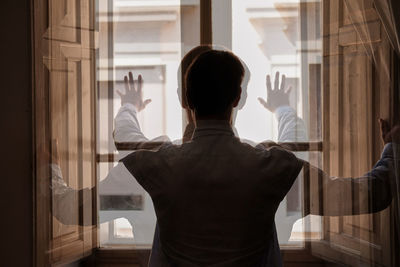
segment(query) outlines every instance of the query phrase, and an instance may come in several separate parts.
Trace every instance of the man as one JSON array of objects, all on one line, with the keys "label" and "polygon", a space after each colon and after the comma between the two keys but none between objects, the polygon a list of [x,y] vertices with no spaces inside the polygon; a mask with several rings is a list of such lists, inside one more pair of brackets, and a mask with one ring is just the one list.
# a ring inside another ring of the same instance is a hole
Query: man
[{"label": "man", "polygon": [[[207,265],[215,261],[230,266],[240,266],[251,265],[256,262],[265,266],[281,266],[278,243],[271,223],[278,201],[262,201],[263,208],[252,206],[241,211],[248,215],[233,217],[232,213],[238,213],[237,208],[242,207],[246,204],[246,197],[253,201],[258,198],[251,198],[252,194],[259,193],[262,188],[262,184],[254,190],[235,192],[235,190],[248,188],[252,180],[246,180],[247,177],[261,181],[271,186],[262,191],[264,199],[273,190],[275,195],[279,193],[282,199],[297,175],[288,175],[283,173],[291,168],[282,167],[285,162],[290,167],[301,168],[304,164],[306,171],[320,171],[297,159],[290,153],[278,148],[266,150],[260,145],[255,148],[242,144],[237,138],[233,137],[230,122],[233,107],[240,103],[240,96],[238,92],[243,74],[243,68],[237,58],[230,52],[209,52],[211,59],[204,60],[202,64],[203,70],[193,72],[201,75],[201,80],[189,79],[192,90],[204,88],[203,93],[191,98],[190,106],[191,112],[198,123],[193,140],[187,144],[180,146],[176,146],[169,143],[165,145],[158,151],[149,153],[142,151],[135,152],[122,161],[134,175],[135,170],[139,172],[139,176],[135,177],[148,191],[161,189],[146,188],[142,181],[171,182],[170,187],[177,192],[185,192],[186,188],[179,188],[179,184],[174,184],[175,179],[186,175],[193,180],[193,175],[188,175],[196,169],[205,175],[194,180],[206,188],[201,195],[211,202],[211,211],[221,198],[225,201],[219,209],[223,209],[221,218],[225,224],[227,220],[236,227],[245,224],[244,220],[251,224],[263,224],[262,230],[256,228],[229,230],[243,236],[242,243],[236,247],[237,251],[225,249],[222,245],[224,251],[216,251],[219,246],[205,245],[202,249],[193,249],[199,257],[187,259],[191,253],[183,250],[183,255],[174,255],[166,249],[164,244],[168,245],[168,241],[161,242],[162,248],[158,247],[158,251],[162,253],[161,262],[156,262],[151,266],[162,266],[174,263],[180,265],[196,264]],[[387,144],[382,158],[371,172],[367,176],[355,179],[342,179],[332,178],[322,173],[324,183],[328,184],[331,189],[328,193],[334,194],[355,188],[364,193],[366,207],[355,207],[350,203],[337,202],[323,210],[311,210],[311,214],[328,215],[346,215],[375,212],[384,209],[389,204],[391,199],[390,194],[385,194],[390,176],[391,151],[391,145]],[[129,82],[126,76],[126,93],[121,95],[123,105],[116,118],[115,141],[148,141],[141,132],[135,114],[146,106],[150,101],[142,101],[141,90],[141,76],[136,83],[136,88],[129,88],[133,83],[133,77],[130,73]],[[284,84],[284,78],[279,88],[279,74],[276,75],[274,91],[268,76],[267,81],[267,88],[268,96],[267,101],[259,100],[265,107],[277,114],[279,125],[279,135],[281,141],[294,140],[293,132],[304,136],[304,127],[293,109],[288,106],[288,96]],[[104,182],[100,183],[100,192],[112,187],[118,193],[124,192],[129,193],[136,189],[132,185],[134,181],[123,165],[119,164]],[[228,185],[226,193],[221,187],[209,200],[207,188],[211,186],[204,177],[219,174]],[[202,209],[207,202],[197,201],[198,206],[192,204],[194,216],[202,216],[210,212]],[[243,250],[256,243],[250,240],[252,235],[255,239],[258,233],[261,237],[257,240],[265,242],[262,246],[256,246],[258,250],[250,249],[249,255],[243,255]],[[222,164],[213,168],[219,160],[210,160],[208,155],[218,155],[227,162],[237,162],[242,164]],[[398,135],[395,129],[389,132],[388,127],[382,127],[385,143],[391,141],[391,135]],[[190,154],[183,154],[181,163],[175,160],[176,166],[159,164],[158,160],[163,159],[165,163],[172,163],[174,158],[185,151]],[[257,211],[268,218],[265,224],[260,222],[259,218],[253,218],[249,215]],[[224,225],[215,221],[208,220],[208,227],[225,229]],[[372,196],[375,202],[370,205],[373,209],[368,208],[369,198],[368,189],[374,188]],[[168,197],[157,203],[162,207],[171,202],[172,198]],[[230,192],[232,202],[224,200],[223,196]],[[231,181],[243,182],[244,178],[245,185],[236,184],[232,188]],[[208,100],[210,96],[217,97],[212,101],[217,101],[210,106]],[[270,171],[276,174],[271,181],[267,179]],[[156,235],[154,244],[158,245],[160,237]],[[199,114],[198,107],[202,99],[203,105]],[[255,153],[258,157],[252,158],[246,157]],[[232,170],[242,165],[233,175]],[[222,53],[224,57],[218,59],[218,53]],[[188,242],[192,247],[197,242]],[[184,229],[177,224],[174,228]],[[203,120],[204,116],[213,120]],[[190,200],[180,196],[183,201]],[[221,259],[225,255],[229,260]],[[233,102],[226,101],[225,96]],[[169,191],[165,187],[164,194]],[[276,186],[272,181],[279,182]],[[161,173],[164,179],[159,179]],[[217,241],[221,237],[214,237]],[[69,194],[60,194],[61,197]],[[133,163],[129,164],[133,157]],[[286,186],[281,182],[287,182]],[[214,257],[219,254],[219,258]],[[202,111],[205,107],[206,112]],[[205,143],[205,146],[199,145]]]},{"label": "man", "polygon": [[[149,141],[141,132],[139,123],[137,119],[137,112],[143,109],[150,100],[142,101],[142,79],[140,75],[135,81],[131,72],[129,76],[125,77],[125,93],[117,91],[121,98],[121,107],[115,119],[115,127],[114,138],[117,144],[117,147],[121,147],[122,143],[128,144],[130,147],[139,145],[148,148],[156,146],[160,144],[161,137]],[[180,79],[186,74],[187,70],[196,57],[205,52],[214,49],[222,49],[219,47],[215,48],[207,45],[202,45],[194,48],[186,54],[181,63],[178,72],[178,81],[182,81],[180,86],[177,91],[182,107],[186,112],[188,123],[184,132],[183,139],[174,141],[174,145],[189,141],[193,135],[194,125],[194,120],[186,100],[182,95],[186,96],[186,83],[185,79]],[[304,139],[304,125],[296,125],[296,121],[303,122],[298,118],[293,118],[294,110],[285,105],[281,107],[279,103],[284,104],[288,101],[288,92],[276,94],[273,98],[268,99],[269,102],[276,102],[276,112],[278,114],[279,125],[287,125],[279,128],[279,141],[295,141],[291,139],[295,134],[287,131],[294,131],[299,127],[300,137]],[[137,193],[137,186],[132,186],[134,180],[132,176],[126,175],[127,169],[118,164],[110,173],[106,179],[100,185],[100,195],[108,188],[116,189],[125,192],[134,188]],[[245,72],[241,87],[241,93],[240,100],[232,115],[232,126],[236,117],[237,111],[241,109],[245,104],[247,96],[247,87],[250,77],[250,73],[246,65],[242,62],[245,68]],[[150,261],[150,266],[159,266],[159,262],[163,262],[161,253],[159,249],[159,233],[157,227],[156,229]],[[135,220],[130,219],[135,232],[135,237],[147,228],[143,227],[144,223],[139,223],[147,221],[147,226],[152,226],[148,217],[142,215],[150,213],[138,211]],[[270,247],[269,255],[270,263],[274,266],[281,265],[279,245],[275,232],[273,241]],[[242,140],[251,145],[255,146],[257,144],[248,140]],[[122,150],[120,153],[125,158],[127,152]],[[281,88],[285,87],[283,75]],[[233,127],[231,127],[237,137],[237,130]],[[287,98],[287,101],[282,101],[281,98]],[[279,78],[279,73],[277,73],[277,82]],[[148,209],[149,205],[145,205]],[[147,201],[147,195],[145,201]]]},{"label": "man", "polygon": [[[160,243],[165,263],[174,266],[209,265],[224,266],[266,266],[268,258],[270,246],[274,244],[274,215],[279,204],[290,188],[303,166],[312,171],[317,171],[305,162],[298,159],[291,153],[277,146],[266,150],[262,145],[253,147],[243,143],[235,137],[231,125],[232,110],[240,101],[241,84],[244,71],[239,59],[230,52],[216,51],[212,50],[201,54],[189,69],[186,79],[187,101],[195,121],[196,127],[191,141],[181,145],[165,144],[157,151],[139,150],[122,159],[123,164],[150,195],[153,201],[159,225]],[[339,190],[356,186],[362,192],[370,190],[369,184],[373,185],[376,191],[388,193],[370,209],[365,207],[348,208],[348,203],[341,203],[325,211],[330,215],[341,214],[367,213],[381,210],[389,204],[391,199],[389,185],[391,165],[393,161],[390,142],[385,148],[382,158],[375,167],[367,176],[355,179],[333,179],[324,175],[324,182]],[[386,130],[385,135],[395,134]],[[365,199],[370,195],[365,192]]]}]

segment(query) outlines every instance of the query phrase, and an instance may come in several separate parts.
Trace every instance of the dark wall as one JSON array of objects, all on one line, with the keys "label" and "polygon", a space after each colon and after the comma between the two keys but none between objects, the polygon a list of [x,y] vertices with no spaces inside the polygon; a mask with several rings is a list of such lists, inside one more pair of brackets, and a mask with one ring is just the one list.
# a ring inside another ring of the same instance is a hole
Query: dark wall
[{"label": "dark wall", "polygon": [[0,215],[1,219],[0,230],[1,249],[0,266],[32,266],[33,227],[32,222],[33,199],[32,134],[31,73],[30,30],[30,0],[2,0],[0,4],[0,54],[0,75],[1,79],[0,88],[1,131],[0,140],[1,145],[0,194]]}]

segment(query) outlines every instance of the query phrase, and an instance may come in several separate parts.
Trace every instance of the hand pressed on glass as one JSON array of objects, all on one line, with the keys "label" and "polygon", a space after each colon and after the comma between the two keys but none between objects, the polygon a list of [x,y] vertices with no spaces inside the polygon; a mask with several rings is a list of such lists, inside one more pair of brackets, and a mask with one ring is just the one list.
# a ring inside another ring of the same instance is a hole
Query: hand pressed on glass
[{"label": "hand pressed on glass", "polygon": [[119,90],[117,90],[118,95],[121,97],[121,105],[126,104],[124,103],[129,103],[135,106],[136,110],[139,111],[143,110],[151,101],[151,99],[147,99],[143,101],[143,93],[142,89],[143,85],[143,80],[141,75],[139,73],[137,81],[136,79],[134,81],[132,72],[129,72],[129,80],[127,76],[124,76],[125,94],[124,94]]},{"label": "hand pressed on glass", "polygon": [[274,89],[272,89],[271,80],[270,75],[267,75],[266,81],[267,93],[267,98],[266,102],[263,98],[259,97],[258,99],[261,104],[267,109],[272,112],[274,112],[278,107],[282,106],[289,105],[289,95],[292,88],[290,85],[286,90],[286,79],[285,75],[282,75],[282,79],[280,87],[279,84],[279,79],[280,73],[276,72],[274,85]]}]

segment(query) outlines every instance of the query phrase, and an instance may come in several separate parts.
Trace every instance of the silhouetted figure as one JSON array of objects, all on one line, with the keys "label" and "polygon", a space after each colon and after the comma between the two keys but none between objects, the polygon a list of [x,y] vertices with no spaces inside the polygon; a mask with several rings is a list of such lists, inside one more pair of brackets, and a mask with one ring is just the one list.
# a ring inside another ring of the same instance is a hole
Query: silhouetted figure
[{"label": "silhouetted figure", "polygon": [[[212,50],[201,54],[190,67],[186,77],[187,103],[194,116],[196,127],[191,141],[181,145],[165,144],[157,151],[138,150],[121,160],[135,178],[152,197],[159,225],[160,250],[167,266],[211,265],[226,266],[265,266],[272,261],[268,260],[269,251],[274,244],[274,216],[280,201],[284,198],[303,166],[312,171],[321,172],[278,146],[267,149],[261,145],[253,147],[240,141],[234,134],[231,125],[232,109],[239,104],[244,69],[239,59],[230,52]],[[336,179],[321,173],[324,182],[336,190],[352,190],[355,186],[361,192],[367,192],[371,186],[380,194],[374,194],[374,199],[377,203],[371,207],[355,207],[347,203],[339,203],[324,211],[329,215],[359,214],[378,211],[388,206],[391,200],[390,191],[391,165],[393,161],[392,145],[388,143],[380,160],[374,169],[364,177],[353,179]],[[371,194],[365,193],[366,203]],[[275,85],[275,90],[281,90]]]},{"label": "silhouetted figure", "polygon": [[[277,145],[268,149],[262,144],[254,146],[242,142],[235,135],[232,125],[233,109],[241,103],[242,82],[245,72],[242,64],[236,56],[229,52],[211,50],[206,48],[190,66],[183,89],[182,106],[188,109],[188,120],[194,130],[193,137],[189,128],[185,133],[187,142],[182,144],[168,142],[165,138],[154,139],[162,146],[154,150],[139,150],[128,155],[121,153],[122,161],[100,185],[100,194],[104,185],[118,193],[130,193],[143,187],[150,195],[153,201],[159,225],[154,239],[158,256],[151,266],[191,266],[216,264],[220,266],[281,266],[281,262],[274,224],[274,215],[279,204],[289,190],[301,169],[318,174],[329,190],[328,197],[336,197],[340,193],[356,189],[365,205],[337,201],[321,210],[310,210],[310,214],[325,215],[347,215],[376,212],[387,207],[391,202],[390,183],[393,178],[393,150],[392,139],[399,136],[400,128],[389,129],[382,120],[382,136],[386,145],[381,159],[369,173],[359,178],[337,178],[331,177]],[[125,78],[126,92],[121,95],[122,106],[115,120],[115,142],[150,142],[143,135],[136,117],[138,112],[151,102],[142,100],[142,79],[140,75],[135,87],[131,73]],[[273,89],[269,76],[267,80],[267,101],[260,99],[261,104],[277,115],[280,141],[289,141],[299,134],[305,136],[304,125],[288,104],[288,95],[283,77],[280,86],[278,72]],[[142,187],[134,188],[129,183],[137,185],[136,180]],[[136,181],[129,175],[128,171],[133,175]]]}]

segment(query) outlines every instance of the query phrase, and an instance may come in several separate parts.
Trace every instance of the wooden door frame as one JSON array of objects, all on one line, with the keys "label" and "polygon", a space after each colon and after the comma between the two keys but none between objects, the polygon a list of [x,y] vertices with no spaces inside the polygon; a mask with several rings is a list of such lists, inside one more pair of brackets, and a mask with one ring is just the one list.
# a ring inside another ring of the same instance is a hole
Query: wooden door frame
[{"label": "wooden door frame", "polygon": [[[52,230],[51,183],[51,170],[49,164],[49,155],[51,151],[50,98],[50,86],[49,81],[50,75],[50,71],[46,66],[44,56],[50,50],[48,36],[45,35],[50,26],[49,13],[49,0],[30,0],[31,12],[31,34],[32,90],[32,107],[33,111],[32,115],[33,155],[33,207],[33,255],[32,266],[48,266],[52,264],[52,245],[51,234]],[[85,248],[81,250],[80,256],[75,255],[73,244],[68,244],[70,255],[65,258],[63,257],[62,261],[69,262],[77,260],[92,253],[92,249],[87,249],[86,245],[93,248],[97,245],[97,231],[96,227],[80,226],[84,232],[81,236],[89,234],[92,238],[89,242],[84,244]],[[97,223],[97,195],[92,192],[98,187],[94,187],[88,196],[86,192],[79,192],[82,198],[91,198],[91,208],[93,212],[91,218],[88,217],[82,218],[84,224],[87,219]],[[92,99],[90,112],[95,114],[96,106],[96,92],[89,96]],[[92,141],[96,144],[96,136],[92,129],[91,132]],[[94,16],[87,21],[91,26],[95,20]],[[94,1],[95,0],[88,0],[89,9]],[[82,29],[88,31],[92,37],[91,28]],[[93,168],[94,176],[97,177],[95,168]],[[96,129],[96,123],[90,126]],[[94,76],[89,79],[96,80]],[[94,154],[91,160],[95,160]],[[91,46],[86,49],[91,50]],[[90,38],[90,42],[94,41]]]},{"label": "wooden door frame", "polygon": [[[390,240],[391,248],[391,258],[393,266],[400,266],[400,254],[398,253],[400,250],[400,239],[396,238],[400,236],[400,216],[399,212],[400,208],[398,205],[399,200],[395,198],[395,200],[392,204],[390,212],[391,220],[389,223],[391,230],[390,236],[393,238]],[[392,109],[391,112],[392,117],[390,119],[392,125],[400,123],[400,56],[393,51],[392,60],[392,70],[393,84],[392,86],[393,90],[391,93],[391,98],[393,102],[391,104]],[[399,170],[397,170],[396,176],[399,177]],[[400,196],[394,196],[399,198]]]},{"label": "wooden door frame", "polygon": [[[31,0],[32,14],[32,63],[33,67],[32,84],[33,126],[34,162],[34,201],[34,237],[33,266],[46,266],[50,261],[50,257],[48,253],[44,253],[50,248],[49,239],[49,231],[40,231],[37,226],[42,225],[43,229],[50,229],[51,224],[49,219],[50,207],[50,196],[49,191],[50,181],[44,177],[50,177],[50,168],[43,168],[43,173],[39,174],[37,166],[45,165],[47,161],[39,151],[40,148],[46,151],[50,151],[49,125],[46,125],[48,120],[49,100],[46,96],[49,90],[48,79],[48,74],[43,61],[42,52],[45,48],[45,45],[41,38],[48,27],[48,5],[43,1],[39,1]],[[40,108],[37,103],[43,103]],[[42,193],[43,197],[39,198]]]}]

